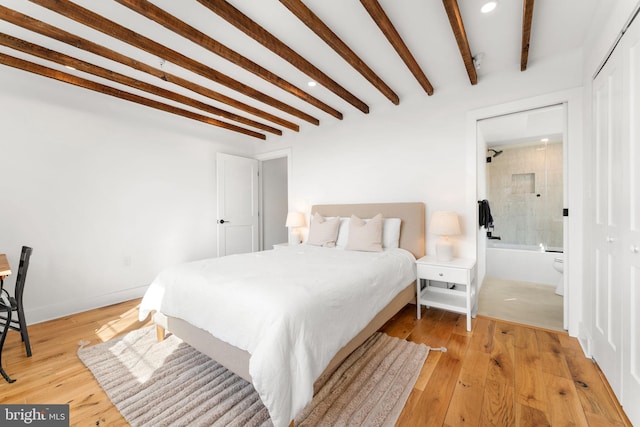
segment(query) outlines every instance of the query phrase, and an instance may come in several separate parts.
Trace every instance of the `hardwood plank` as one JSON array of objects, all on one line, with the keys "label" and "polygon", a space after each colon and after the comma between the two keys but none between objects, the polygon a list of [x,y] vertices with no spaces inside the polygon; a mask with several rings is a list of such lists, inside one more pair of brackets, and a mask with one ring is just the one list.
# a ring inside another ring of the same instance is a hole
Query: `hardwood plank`
[{"label": "hardwood plank", "polygon": [[539,355],[540,354],[536,339],[536,330],[528,328],[520,328],[515,330],[515,356],[514,360],[515,370],[515,400],[517,405],[525,406],[536,410],[545,415],[545,419],[548,410],[547,405],[547,400],[544,383],[542,365]]},{"label": "hardwood plank", "polygon": [[543,372],[570,379],[571,378],[571,374],[565,358],[565,352],[558,337],[563,334],[553,333],[549,331],[541,330],[536,330],[536,339],[539,349],[540,357],[543,369]]},{"label": "hardwood plank", "polygon": [[567,357],[567,363],[570,374],[575,386],[584,411],[589,421],[598,424],[602,422],[597,420],[606,420],[610,425],[614,425],[618,422],[620,417],[616,405],[609,390],[601,380],[598,368],[594,361],[585,357],[580,353],[572,352],[571,357]]},{"label": "hardwood plank", "polygon": [[461,368],[460,375],[451,399],[444,423],[447,426],[477,426],[480,420],[483,396],[490,357],[489,353],[473,350],[468,350],[464,356],[464,362]]},{"label": "hardwood plank", "polygon": [[[513,389],[515,380],[514,356],[514,332],[516,326],[497,321],[494,333],[493,348],[491,354],[491,361],[489,367],[487,376],[488,380],[501,382],[509,386]],[[511,394],[514,394],[512,389]]]},{"label": "hardwood plank", "polygon": [[515,426],[514,396],[514,390],[512,385],[499,381],[487,379],[485,386],[483,397],[483,402],[479,426],[483,427],[508,426]]},{"label": "hardwood plank", "polygon": [[254,21],[230,4],[224,0],[198,0],[202,5],[206,7],[265,47],[270,50],[313,79],[356,108],[366,114],[370,111],[368,105],[347,90],[307,60]]},{"label": "hardwood plank", "polygon": [[546,388],[547,386],[550,420],[552,425],[573,425],[584,426],[588,425],[584,410],[580,402],[574,383],[568,379],[545,373],[543,375]]},{"label": "hardwood plank", "polygon": [[469,350],[480,351],[487,353],[491,353],[493,348],[493,338],[495,327],[495,322],[483,317],[479,317],[475,319],[475,323],[472,330],[473,334]]},{"label": "hardwood plank", "polygon": [[453,334],[447,343],[447,351],[441,355],[436,368],[424,390],[429,390],[428,394],[423,392],[417,406],[429,409],[419,413],[414,425],[427,426],[442,426],[445,419],[451,397],[455,388],[460,371],[462,367],[462,361],[466,353],[470,338],[461,335]]},{"label": "hardwood plank", "polygon": [[[448,424],[455,425],[510,426],[575,425],[606,426],[631,426],[616,409],[617,401],[609,393],[608,385],[593,362],[585,357],[571,342],[576,340],[564,334],[551,332],[544,342],[561,343],[558,348],[575,378],[565,378],[543,373],[546,402],[555,418],[546,418],[542,411],[515,402],[515,383],[507,383],[504,367],[497,372],[493,365],[494,345],[503,352],[502,346],[511,345],[517,353],[530,340],[530,327],[478,318],[471,335],[457,333],[458,315],[430,308],[409,334],[433,347],[444,345],[449,350],[446,354],[431,350],[418,380],[397,423],[398,427]],[[3,403],[70,403],[71,426],[102,425],[121,426],[128,425],[76,355],[79,341],[102,342],[150,323],[137,321],[138,299],[29,326],[34,356],[27,358],[18,333],[13,331],[8,334],[2,359],[8,372],[18,380],[14,384],[0,382],[0,394]],[[415,316],[415,306],[411,305],[404,308],[385,328],[402,330],[408,327],[407,320]],[[464,384],[472,383],[471,390],[480,382],[486,360],[486,380],[482,389],[478,390],[463,403],[461,394],[467,396]],[[532,346],[530,357],[535,358],[536,346]],[[546,345],[538,340],[538,352]],[[394,325],[395,320],[404,326]],[[490,369],[494,378],[489,378]],[[573,391],[560,393],[564,389]]]},{"label": "hardwood plank", "polygon": [[551,424],[546,413],[537,409],[518,403],[516,405],[516,425],[520,427],[545,427],[543,426],[551,427]]},{"label": "hardwood plank", "polygon": [[391,336],[403,339],[407,339],[411,332],[415,327],[417,322],[415,305],[409,304],[385,324],[381,329],[381,331]]}]

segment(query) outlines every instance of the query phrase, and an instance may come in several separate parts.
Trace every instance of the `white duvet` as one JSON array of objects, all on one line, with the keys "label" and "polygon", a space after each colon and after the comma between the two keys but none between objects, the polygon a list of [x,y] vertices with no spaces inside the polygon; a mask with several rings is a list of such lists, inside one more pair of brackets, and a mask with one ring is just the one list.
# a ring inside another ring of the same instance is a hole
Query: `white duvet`
[{"label": "white duvet", "polygon": [[253,383],[268,411],[275,426],[286,426],[304,406],[312,400],[314,381],[323,371],[336,353],[366,326],[385,305],[416,278],[414,256],[404,249],[386,249],[382,252],[372,253],[300,245],[267,251],[209,259],[175,266],[163,271],[150,286],[141,303],[139,316],[142,321],[153,310],[182,319],[251,354],[249,370]]}]

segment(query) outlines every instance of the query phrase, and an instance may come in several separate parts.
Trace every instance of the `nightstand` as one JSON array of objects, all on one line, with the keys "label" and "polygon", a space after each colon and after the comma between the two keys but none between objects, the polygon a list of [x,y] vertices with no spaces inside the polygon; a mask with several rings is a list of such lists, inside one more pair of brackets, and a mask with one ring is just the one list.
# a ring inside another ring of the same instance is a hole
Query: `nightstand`
[{"label": "nightstand", "polygon": [[279,249],[288,247],[289,245],[286,241],[285,243],[281,243],[275,244],[273,245],[273,249]]},{"label": "nightstand", "polygon": [[[434,307],[467,315],[467,330],[471,332],[471,318],[477,314],[477,290],[475,260],[456,258],[450,261],[438,261],[435,256],[429,255],[416,260],[417,272],[416,290],[417,296],[417,319],[421,318],[421,306]],[[432,281],[444,282],[446,286],[436,286]]]}]

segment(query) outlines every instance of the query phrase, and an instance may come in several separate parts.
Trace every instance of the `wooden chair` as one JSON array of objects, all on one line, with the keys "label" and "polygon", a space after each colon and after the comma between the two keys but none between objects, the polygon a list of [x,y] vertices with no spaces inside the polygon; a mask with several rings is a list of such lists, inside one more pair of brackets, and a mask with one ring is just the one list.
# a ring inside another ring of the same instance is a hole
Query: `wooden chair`
[{"label": "wooden chair", "polygon": [[[6,289],[3,289],[10,301],[12,311],[17,312],[17,319],[11,319],[9,326],[10,329],[20,332],[25,346],[27,357],[31,357],[32,355],[22,301],[24,288],[31,255],[33,250],[29,247],[23,246],[22,248],[18,272],[16,277],[14,297],[11,297]],[[4,326],[7,320],[6,316],[0,315],[0,325]]]}]

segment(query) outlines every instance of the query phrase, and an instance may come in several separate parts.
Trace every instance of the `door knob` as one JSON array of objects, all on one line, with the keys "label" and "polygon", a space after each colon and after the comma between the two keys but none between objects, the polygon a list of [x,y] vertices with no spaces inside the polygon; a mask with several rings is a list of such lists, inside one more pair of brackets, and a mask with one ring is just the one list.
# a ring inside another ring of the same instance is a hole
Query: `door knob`
[{"label": "door knob", "polygon": [[217,221],[219,224],[222,224],[230,222],[231,221],[227,221],[223,219],[221,219]]},{"label": "door knob", "polygon": [[631,245],[630,249],[631,253],[638,253],[640,252],[640,248],[639,247],[635,245]]},{"label": "door knob", "polygon": [[606,242],[611,243],[615,241],[616,239],[610,236],[607,236],[606,238]]}]

